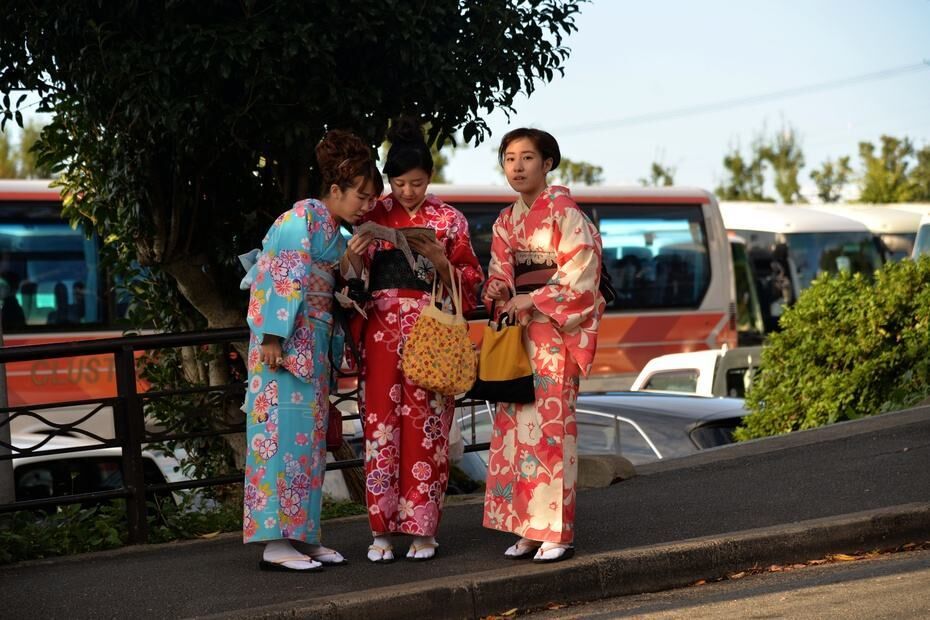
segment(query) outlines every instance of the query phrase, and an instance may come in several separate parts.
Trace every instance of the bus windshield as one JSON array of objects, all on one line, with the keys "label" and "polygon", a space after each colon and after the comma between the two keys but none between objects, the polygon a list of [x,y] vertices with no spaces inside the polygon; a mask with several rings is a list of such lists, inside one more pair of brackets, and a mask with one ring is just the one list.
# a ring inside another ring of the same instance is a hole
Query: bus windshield
[{"label": "bus windshield", "polygon": [[882,259],[872,235],[866,232],[825,232],[821,233],[795,233],[785,235],[787,245],[796,267],[799,284],[799,292],[809,287],[814,279],[824,273],[835,274],[840,272],[861,273],[869,275],[881,267]]},{"label": "bus windshield", "polygon": [[103,319],[104,306],[96,240],[88,238],[62,221],[0,222],[0,294],[2,298],[2,328],[4,333],[15,333],[27,330],[34,331],[37,326],[68,326],[100,324]]}]

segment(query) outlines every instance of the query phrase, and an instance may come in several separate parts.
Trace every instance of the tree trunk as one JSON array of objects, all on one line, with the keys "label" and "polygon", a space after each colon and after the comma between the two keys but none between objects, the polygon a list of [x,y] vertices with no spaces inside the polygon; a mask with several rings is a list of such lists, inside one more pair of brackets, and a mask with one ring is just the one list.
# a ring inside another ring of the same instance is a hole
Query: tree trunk
[{"label": "tree trunk", "polygon": [[244,325],[244,316],[240,311],[226,303],[217,283],[209,272],[204,270],[204,266],[209,266],[208,261],[202,257],[193,257],[183,260],[176,260],[163,265],[164,270],[177,280],[179,291],[207,321],[208,328],[224,328]]}]

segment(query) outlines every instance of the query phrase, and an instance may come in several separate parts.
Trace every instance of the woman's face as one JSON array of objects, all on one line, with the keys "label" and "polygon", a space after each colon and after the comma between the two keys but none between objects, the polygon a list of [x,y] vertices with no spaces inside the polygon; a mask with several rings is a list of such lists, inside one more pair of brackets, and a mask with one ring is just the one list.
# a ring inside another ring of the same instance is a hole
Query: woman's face
[{"label": "woman's face", "polygon": [[430,176],[426,171],[421,168],[415,168],[401,175],[389,178],[389,182],[394,197],[403,207],[409,211],[416,209],[422,203],[425,198],[427,189],[430,181]]},{"label": "woman's face", "polygon": [[372,207],[372,202],[378,198],[374,193],[374,183],[369,179],[359,176],[353,180],[353,185],[343,190],[337,185],[332,185],[330,193],[331,199],[328,205],[334,217],[350,224],[355,224],[361,215]]},{"label": "woman's face", "polygon": [[552,167],[552,158],[544,159],[532,140],[525,138],[519,138],[510,142],[505,151],[503,165],[505,175],[511,187],[516,191],[522,194],[540,193],[546,187],[546,176]]}]

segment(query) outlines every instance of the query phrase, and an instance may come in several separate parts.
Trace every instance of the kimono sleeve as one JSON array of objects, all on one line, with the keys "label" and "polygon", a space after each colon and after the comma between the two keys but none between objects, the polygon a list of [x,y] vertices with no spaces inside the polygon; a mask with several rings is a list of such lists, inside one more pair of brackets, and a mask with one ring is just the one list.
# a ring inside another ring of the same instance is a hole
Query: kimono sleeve
[{"label": "kimono sleeve", "polygon": [[467,219],[460,211],[454,209],[455,215],[454,222],[449,231],[449,242],[447,246],[447,258],[453,270],[461,278],[463,313],[467,313],[475,309],[477,305],[477,292],[483,280],[483,273],[471,243]]},{"label": "kimono sleeve", "polygon": [[488,267],[488,278],[484,288],[492,281],[497,280],[504,282],[510,292],[515,290],[513,246],[510,222],[511,207],[502,211],[495,222],[492,229],[491,256]]},{"label": "kimono sleeve", "polygon": [[563,330],[573,330],[597,313],[602,305],[598,291],[601,265],[601,245],[600,236],[593,224],[577,206],[571,205],[566,207],[557,205],[556,210],[554,238],[556,242],[557,270],[546,285],[537,289],[530,294],[537,309],[551,319]]},{"label": "kimono sleeve", "polygon": [[304,282],[310,260],[307,219],[289,211],[278,218],[264,239],[261,253],[256,264],[257,269],[251,286],[247,320],[249,326],[260,342],[265,334],[275,335],[287,340],[293,333],[297,319],[300,314],[304,296]]}]

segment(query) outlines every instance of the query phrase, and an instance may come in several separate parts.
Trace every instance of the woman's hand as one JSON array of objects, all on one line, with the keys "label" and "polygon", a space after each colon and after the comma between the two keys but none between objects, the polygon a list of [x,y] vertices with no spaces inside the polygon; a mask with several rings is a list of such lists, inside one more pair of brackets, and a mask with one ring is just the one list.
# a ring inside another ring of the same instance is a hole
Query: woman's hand
[{"label": "woman's hand", "polygon": [[372,232],[364,232],[356,234],[349,238],[346,250],[340,262],[340,271],[344,277],[360,277],[363,270],[363,257],[374,238]]},{"label": "woman's hand", "polygon": [[531,314],[531,312],[535,307],[532,297],[528,294],[519,294],[514,297],[505,303],[502,308],[502,313],[509,315],[514,323],[519,322],[524,325],[528,324]]},{"label": "woman's hand", "polygon": [[437,241],[417,236],[410,235],[407,240],[409,245],[415,252],[428,259],[436,269],[440,269],[444,264],[448,264],[448,260],[445,255],[445,247]]},{"label": "woman's hand", "polygon": [[506,301],[510,299],[511,293],[509,288],[506,283],[498,279],[494,279],[489,282],[485,289],[483,300],[486,307],[490,309],[492,302],[499,301]]},{"label": "woman's hand", "polygon": [[374,238],[372,232],[361,232],[363,233],[358,233],[349,238],[347,245],[347,253],[355,256],[356,257],[360,257],[364,255]]},{"label": "woman's hand", "polygon": [[261,345],[261,360],[271,371],[276,371],[284,362],[281,338],[277,336],[266,334]]},{"label": "woman's hand", "polygon": [[452,274],[451,264],[446,257],[444,246],[435,240],[425,238],[411,235],[407,240],[410,247],[414,251],[430,261],[446,285],[450,285]]}]

